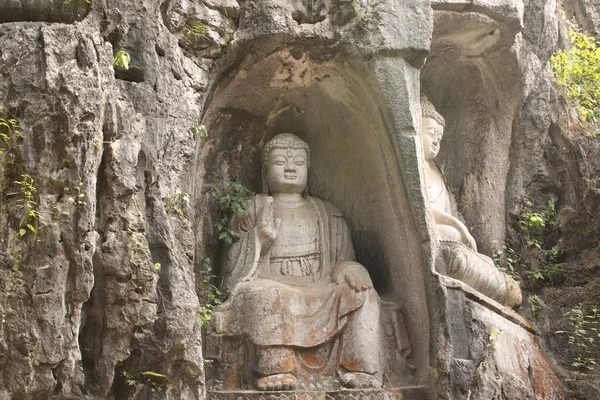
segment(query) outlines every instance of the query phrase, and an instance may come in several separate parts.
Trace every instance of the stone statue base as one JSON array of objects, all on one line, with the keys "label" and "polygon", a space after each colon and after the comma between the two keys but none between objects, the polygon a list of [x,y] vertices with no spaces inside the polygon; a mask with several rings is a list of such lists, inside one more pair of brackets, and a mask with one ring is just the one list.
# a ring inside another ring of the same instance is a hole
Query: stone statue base
[{"label": "stone statue base", "polygon": [[503,398],[529,400],[558,400],[564,398],[562,387],[545,355],[540,347],[539,338],[531,322],[510,309],[472,289],[461,281],[440,275],[439,280],[444,295],[439,297],[442,302],[444,324],[438,325],[437,358],[432,373],[438,380],[433,384],[434,392],[446,395],[448,399],[462,399],[485,400],[494,398],[499,393],[503,393]]},{"label": "stone statue base", "polygon": [[320,391],[281,391],[269,392],[247,391],[207,391],[207,400],[375,400],[420,400],[425,398],[425,389],[422,387],[406,387],[404,388],[397,388],[358,390]]},{"label": "stone statue base", "polygon": [[[205,357],[213,361],[207,365],[207,387],[216,386],[227,394],[239,389],[254,389],[255,375],[254,365],[257,352],[255,346],[238,337],[233,337],[218,333],[215,324],[210,324],[207,332]],[[412,359],[412,353],[401,307],[396,302],[383,300],[379,304],[380,323],[379,333],[381,334],[383,379],[384,386],[401,386],[406,384],[406,380],[414,375],[415,369]],[[298,362],[294,374],[300,380],[300,390],[310,390],[315,387],[325,392],[339,387],[341,380],[335,363],[327,362],[327,360],[337,358],[331,356],[339,351],[341,337],[337,336],[315,349],[294,349],[295,358],[303,362]],[[307,368],[306,361],[310,361],[319,367]],[[273,391],[259,392],[268,395]],[[286,393],[300,393],[290,391]]]}]

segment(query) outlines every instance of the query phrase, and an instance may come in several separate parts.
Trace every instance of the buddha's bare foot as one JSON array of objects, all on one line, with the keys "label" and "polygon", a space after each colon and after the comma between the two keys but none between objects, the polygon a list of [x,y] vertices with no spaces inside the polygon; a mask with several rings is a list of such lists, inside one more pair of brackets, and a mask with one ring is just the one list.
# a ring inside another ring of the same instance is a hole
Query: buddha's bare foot
[{"label": "buddha's bare foot", "polygon": [[367,373],[355,372],[349,372],[342,375],[341,380],[342,386],[346,388],[355,389],[376,388],[380,388],[382,385],[381,381],[375,376]]},{"label": "buddha's bare foot", "polygon": [[288,373],[284,374],[280,374],[272,375],[261,378],[257,381],[257,387],[259,390],[266,391],[291,390],[295,390],[298,386],[298,381],[296,377],[291,374]]},{"label": "buddha's bare foot", "polygon": [[504,302],[505,305],[509,307],[519,306],[522,302],[522,292],[520,287],[518,283],[511,277],[507,275],[506,280],[507,293]]}]

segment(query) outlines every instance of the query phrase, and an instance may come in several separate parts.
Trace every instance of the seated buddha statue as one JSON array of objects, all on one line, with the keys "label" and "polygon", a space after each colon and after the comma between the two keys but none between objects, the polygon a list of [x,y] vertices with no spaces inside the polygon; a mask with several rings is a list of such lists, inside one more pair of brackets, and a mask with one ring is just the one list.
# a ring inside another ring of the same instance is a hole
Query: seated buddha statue
[{"label": "seated buddha statue", "polygon": [[365,268],[356,261],[348,227],[340,211],[328,202],[308,195],[307,184],[310,150],[306,143],[292,133],[277,134],[264,148],[262,158],[264,194],[252,196],[247,210],[232,216],[231,227],[241,233],[241,238],[227,249],[223,261],[225,284],[232,288],[229,299],[215,309],[214,318],[217,334],[242,339],[250,346],[244,359],[250,364],[253,385],[260,390],[293,390],[324,376],[336,377],[343,386],[350,388],[381,388],[382,377],[379,323],[380,299]]},{"label": "seated buddha statue", "polygon": [[434,162],[435,157],[439,154],[441,140],[443,136],[445,123],[444,119],[435,109],[428,99],[423,96],[421,100],[422,116],[422,127],[421,132],[424,161],[424,173],[427,197],[432,215],[435,222],[436,235],[439,242],[439,251],[436,269],[441,273],[464,282],[474,289],[504,305],[511,307],[521,304],[522,298],[520,287],[511,277],[496,268],[491,258],[478,252],[475,240],[467,228],[452,212],[449,194],[440,172]]}]

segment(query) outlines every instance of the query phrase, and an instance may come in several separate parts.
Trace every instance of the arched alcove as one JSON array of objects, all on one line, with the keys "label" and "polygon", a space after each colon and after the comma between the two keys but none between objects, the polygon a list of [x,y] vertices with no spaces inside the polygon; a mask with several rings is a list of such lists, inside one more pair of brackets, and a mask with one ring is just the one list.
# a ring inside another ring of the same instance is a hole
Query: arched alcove
[{"label": "arched alcove", "polygon": [[484,253],[492,254],[492,242],[503,240],[505,225],[505,197],[504,186],[509,170],[509,156],[512,137],[512,127],[520,100],[519,94],[517,58],[512,49],[519,26],[517,20],[496,15],[489,16],[481,12],[457,12],[439,9],[434,12],[434,29],[430,54],[422,71],[421,78],[423,90],[446,120],[445,132],[437,162],[443,172],[446,184],[452,192],[458,204],[458,210],[464,217],[480,248]]},{"label": "arched alcove", "polygon": [[[428,270],[423,258],[421,238],[404,183],[403,161],[399,157],[397,137],[383,102],[379,85],[373,77],[368,61],[351,64],[345,56],[335,54],[324,46],[285,45],[270,51],[257,51],[245,43],[245,53],[230,61],[213,90],[202,122],[208,130],[210,139],[200,144],[197,153],[196,196],[199,209],[208,207],[206,189],[234,175],[251,189],[260,193],[260,148],[277,133],[286,132],[294,133],[307,142],[311,148],[311,165],[309,173],[309,194],[328,201],[341,210],[349,224],[358,261],[367,268],[381,297],[401,306],[418,372],[402,372],[392,377],[394,385],[425,383],[429,361],[429,315],[425,281]],[[209,243],[212,236],[210,218],[201,211],[196,243]],[[196,254],[206,255],[212,252],[206,248]]]}]

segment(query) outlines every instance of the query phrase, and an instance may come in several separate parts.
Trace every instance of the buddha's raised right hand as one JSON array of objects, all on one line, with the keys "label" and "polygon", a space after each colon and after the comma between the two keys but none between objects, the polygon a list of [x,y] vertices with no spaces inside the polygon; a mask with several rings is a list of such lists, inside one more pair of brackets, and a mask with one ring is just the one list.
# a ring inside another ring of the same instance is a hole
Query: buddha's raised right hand
[{"label": "buddha's raised right hand", "polygon": [[269,196],[258,215],[256,227],[257,229],[258,235],[263,251],[270,248],[270,247],[277,237],[281,224],[281,218],[274,219],[273,214],[273,198]]}]

